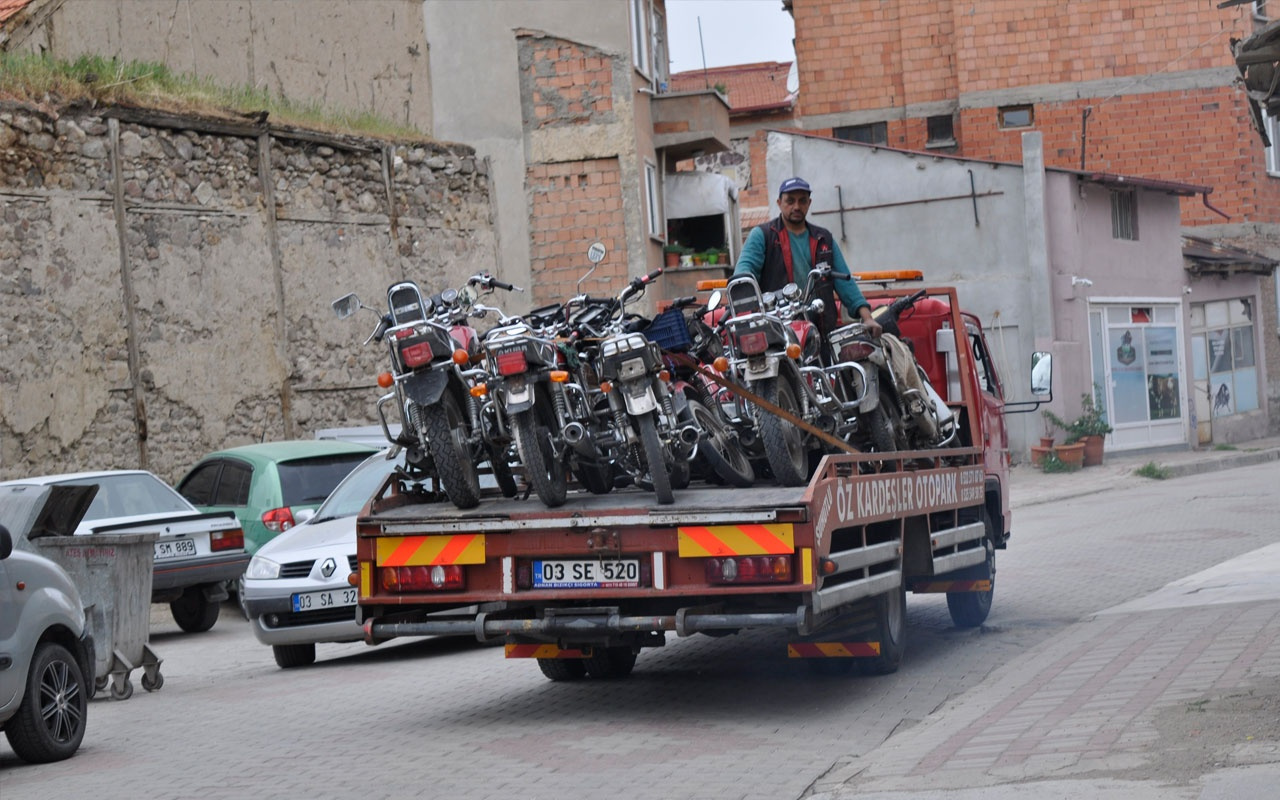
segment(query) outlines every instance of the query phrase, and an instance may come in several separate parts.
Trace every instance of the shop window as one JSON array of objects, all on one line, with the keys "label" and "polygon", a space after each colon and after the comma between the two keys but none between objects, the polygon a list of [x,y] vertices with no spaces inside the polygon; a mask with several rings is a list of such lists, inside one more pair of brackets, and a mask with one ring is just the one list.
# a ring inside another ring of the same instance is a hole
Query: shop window
[{"label": "shop window", "polygon": [[1111,204],[1113,235],[1114,239],[1138,241],[1137,199],[1134,191],[1112,191],[1111,196]]},{"label": "shop window", "polygon": [[998,122],[1000,128],[1020,128],[1033,126],[1034,118],[1033,105],[1018,105],[1016,106],[1006,106],[998,108]]},{"label": "shop window", "polygon": [[1203,303],[1203,317],[1205,328],[1207,369],[1209,381],[1208,390],[1214,418],[1253,411],[1259,408],[1259,393],[1254,334],[1253,305],[1249,298]]},{"label": "shop window", "polygon": [[844,126],[833,128],[833,136],[837,139],[875,145],[888,145],[887,122],[877,122],[869,124],[849,126]]}]

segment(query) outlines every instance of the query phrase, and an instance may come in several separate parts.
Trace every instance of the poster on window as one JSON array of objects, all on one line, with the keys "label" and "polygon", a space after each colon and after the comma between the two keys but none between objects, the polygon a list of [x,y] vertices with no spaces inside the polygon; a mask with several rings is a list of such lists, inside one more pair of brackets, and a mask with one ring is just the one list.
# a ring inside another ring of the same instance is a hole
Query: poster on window
[{"label": "poster on window", "polygon": [[1109,356],[1112,377],[1113,423],[1147,422],[1149,418],[1149,404],[1145,373],[1145,346],[1142,342],[1142,328],[1114,328],[1110,330]]},{"label": "poster on window", "polygon": [[1152,327],[1145,330],[1148,402],[1150,420],[1175,419],[1180,417],[1179,380],[1176,352],[1176,329],[1171,327]]},{"label": "poster on window", "polygon": [[1207,338],[1210,362],[1209,372],[1213,373],[1228,372],[1232,369],[1232,350],[1230,333],[1229,329],[1218,329],[1207,332]]},{"label": "poster on window", "polygon": [[1212,376],[1210,383],[1210,395],[1212,403],[1212,417],[1218,417],[1230,415],[1235,413],[1235,400],[1231,373]]}]

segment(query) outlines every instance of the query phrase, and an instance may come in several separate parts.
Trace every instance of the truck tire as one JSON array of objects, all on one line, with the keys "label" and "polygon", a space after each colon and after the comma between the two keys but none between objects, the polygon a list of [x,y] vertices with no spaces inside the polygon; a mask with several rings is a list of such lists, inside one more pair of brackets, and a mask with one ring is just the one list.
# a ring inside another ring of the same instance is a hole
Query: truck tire
[{"label": "truck tire", "polygon": [[553,681],[559,682],[577,680],[586,676],[586,668],[582,659],[537,658],[538,665],[544,676]]},{"label": "truck tire", "polygon": [[631,647],[625,646],[599,647],[594,648],[592,656],[583,661],[586,671],[593,679],[615,679],[627,677],[631,674],[637,659],[637,655]]},{"label": "truck tire", "polygon": [[310,644],[278,645],[272,645],[273,656],[278,666],[283,669],[288,669],[312,665],[316,659],[315,643]]},{"label": "truck tire", "polygon": [[876,635],[880,645],[880,655],[872,658],[857,659],[856,665],[860,673],[866,675],[887,675],[897,671],[901,663],[905,647],[906,625],[906,602],[905,583],[901,583],[896,589],[873,599]]},{"label": "truck tire", "polygon": [[437,402],[429,406],[418,407],[429,449],[434,462],[437,475],[451,501],[460,509],[469,509],[477,506],[480,501],[478,474],[465,442],[467,424],[453,395],[447,389]]},{"label": "truck tire", "polygon": [[644,456],[654,491],[659,504],[666,505],[674,503],[674,495],[670,477],[664,456],[664,451],[656,429],[655,412],[649,412],[637,418]]},{"label": "truck tire", "polygon": [[552,442],[554,419],[548,420],[548,411],[552,411],[549,398],[539,394],[532,408],[515,414],[512,421],[513,433],[527,479],[544,505],[551,508],[565,504],[567,492],[567,478],[564,466],[556,456]]},{"label": "truck tire", "polygon": [[982,544],[986,551],[985,563],[977,569],[981,574],[976,578],[990,580],[991,588],[984,592],[948,592],[946,596],[948,609],[955,626],[959,628],[975,628],[981,626],[988,617],[993,601],[996,574],[995,553],[992,537],[992,525],[984,507],[979,515],[987,531]]},{"label": "truck tire", "polygon": [[36,647],[27,676],[24,697],[14,716],[5,725],[5,734],[15,754],[29,763],[47,763],[67,759],[76,752],[84,736],[88,699],[92,693],[85,684],[80,667],[71,653],[64,647],[52,641],[45,641]]},{"label": "truck tire", "polygon": [[[802,431],[789,422],[763,409],[758,409],[761,437],[769,466],[777,482],[784,486],[805,486],[808,481],[808,458],[804,443]],[[781,377],[767,378],[759,382],[757,393],[767,401],[786,411],[798,416],[800,410],[794,389],[789,381]]]},{"label": "truck tire", "polygon": [[192,586],[186,588],[181,595],[170,603],[170,610],[175,621],[182,630],[188,633],[206,632],[212,628],[218,619],[220,608],[219,603],[208,600],[202,586]]}]

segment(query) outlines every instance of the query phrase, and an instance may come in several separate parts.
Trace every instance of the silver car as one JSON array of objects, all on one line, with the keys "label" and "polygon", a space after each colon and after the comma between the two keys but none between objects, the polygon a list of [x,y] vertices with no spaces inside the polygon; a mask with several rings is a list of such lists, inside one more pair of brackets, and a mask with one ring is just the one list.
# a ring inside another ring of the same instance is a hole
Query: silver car
[{"label": "silver car", "polygon": [[80,595],[68,574],[51,560],[37,554],[13,550],[13,540],[7,528],[0,524],[0,643],[0,724],[14,752],[25,761],[40,763],[66,759],[76,752],[84,735],[88,700],[94,692],[94,642],[87,628]]},{"label": "silver car", "polygon": [[258,641],[272,646],[274,657],[281,669],[310,665],[316,658],[316,643],[362,641],[363,633],[356,621],[358,589],[349,579],[356,570],[356,516],[396,467],[403,466],[403,456],[384,451],[365,460],[342,481],[308,521],[283,532],[260,548],[250,561],[243,580],[243,605]]}]

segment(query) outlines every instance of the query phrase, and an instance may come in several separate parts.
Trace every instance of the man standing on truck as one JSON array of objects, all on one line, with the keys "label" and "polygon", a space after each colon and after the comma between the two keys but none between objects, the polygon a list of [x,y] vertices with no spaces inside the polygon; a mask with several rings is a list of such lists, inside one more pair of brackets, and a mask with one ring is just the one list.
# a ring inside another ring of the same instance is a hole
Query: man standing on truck
[{"label": "man standing on truck", "polygon": [[[816,263],[831,263],[833,273],[851,275],[848,266],[830,231],[806,221],[811,199],[810,185],[803,178],[791,177],[781,183],[777,200],[780,215],[764,225],[758,226],[751,231],[742,249],[734,275],[753,275],[763,291],[776,291],[793,281],[803,289],[812,266]],[[873,319],[870,306],[854,280],[850,278],[834,280],[834,294],[830,284],[819,288],[819,296],[825,303],[821,329],[824,334],[838,326],[839,320],[834,301],[836,294],[847,312],[864,323],[872,336],[879,336],[882,330],[881,325]]]}]

